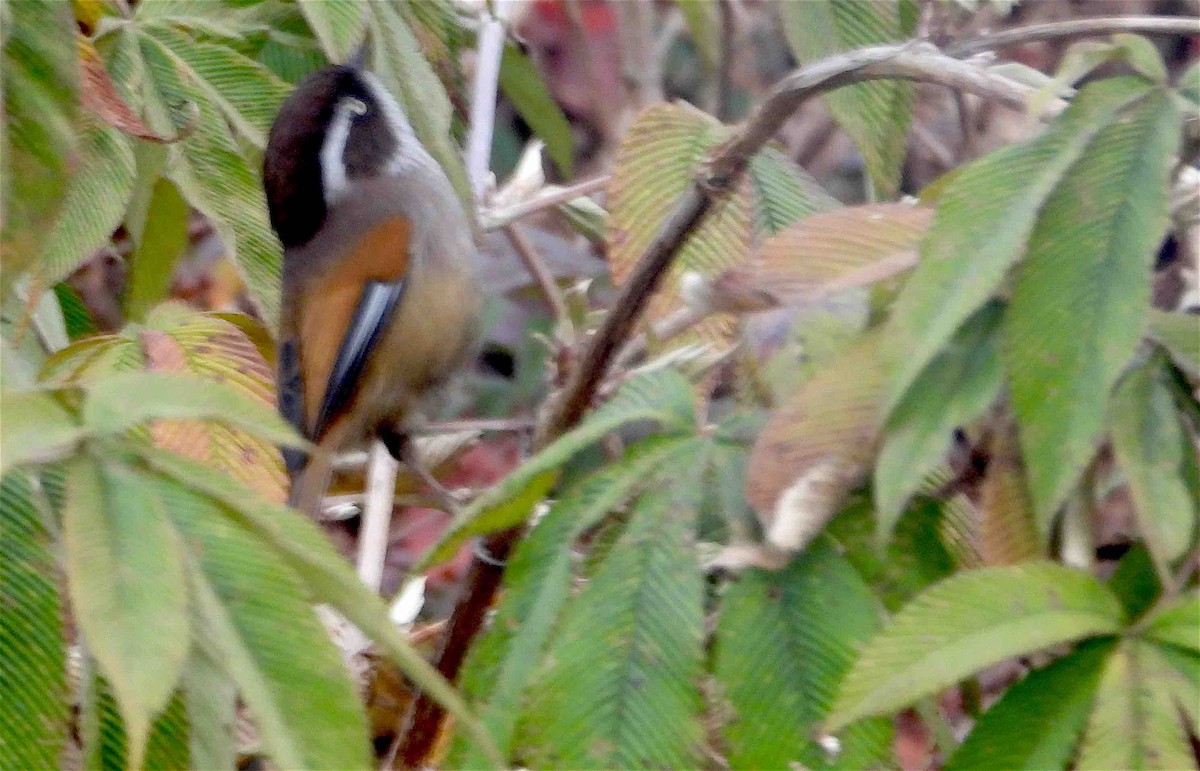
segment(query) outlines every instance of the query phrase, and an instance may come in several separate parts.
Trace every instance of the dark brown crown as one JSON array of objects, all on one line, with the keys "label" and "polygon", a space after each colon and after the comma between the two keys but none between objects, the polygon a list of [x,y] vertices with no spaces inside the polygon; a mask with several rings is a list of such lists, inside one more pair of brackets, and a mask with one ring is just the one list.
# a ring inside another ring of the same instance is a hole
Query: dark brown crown
[{"label": "dark brown crown", "polygon": [[272,126],[264,160],[264,183],[272,226],[285,247],[298,246],[310,240],[320,228],[327,214],[328,197],[323,187],[320,153],[339,101],[346,98],[357,98],[365,108],[361,113],[353,115],[342,160],[348,179],[376,175],[394,154],[397,143],[379,104],[356,69],[340,65],[329,67],[312,74],[297,87],[281,107]]}]

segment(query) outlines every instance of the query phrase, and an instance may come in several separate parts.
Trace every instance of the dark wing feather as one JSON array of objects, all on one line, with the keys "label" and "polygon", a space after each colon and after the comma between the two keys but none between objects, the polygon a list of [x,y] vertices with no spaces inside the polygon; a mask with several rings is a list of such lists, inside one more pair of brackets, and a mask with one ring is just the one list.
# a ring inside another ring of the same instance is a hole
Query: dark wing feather
[{"label": "dark wing feather", "polygon": [[[307,435],[304,417],[304,398],[297,341],[290,339],[282,342],[279,349],[277,386],[278,396],[278,409],[281,415],[303,435]],[[306,454],[301,450],[290,447],[281,447],[288,472],[293,473],[304,467]]]},{"label": "dark wing feather", "polygon": [[356,391],[361,376],[375,348],[401,300],[406,284],[404,279],[392,281],[369,280],[365,283],[350,323],[345,332],[326,386],[322,403],[312,437],[321,437],[330,424],[348,407]]}]

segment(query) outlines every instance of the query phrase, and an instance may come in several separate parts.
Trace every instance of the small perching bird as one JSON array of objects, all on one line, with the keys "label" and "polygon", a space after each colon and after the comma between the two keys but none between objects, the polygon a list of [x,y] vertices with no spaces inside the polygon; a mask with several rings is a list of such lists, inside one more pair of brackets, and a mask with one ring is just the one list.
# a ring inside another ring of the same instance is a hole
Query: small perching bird
[{"label": "small perching bird", "polygon": [[449,379],[469,360],[477,335],[481,293],[475,271],[475,246],[469,221],[446,175],[417,139],[399,103],[365,67],[366,44],[347,64],[327,67],[307,77],[282,105],[272,127],[264,161],[264,181],[272,225],[284,248],[278,383],[279,411],[318,447],[311,456],[285,449],[285,460],[292,478],[291,504],[315,515],[329,481],[331,456],[336,450],[378,437],[395,458],[411,462],[408,434],[418,416],[445,391]]}]

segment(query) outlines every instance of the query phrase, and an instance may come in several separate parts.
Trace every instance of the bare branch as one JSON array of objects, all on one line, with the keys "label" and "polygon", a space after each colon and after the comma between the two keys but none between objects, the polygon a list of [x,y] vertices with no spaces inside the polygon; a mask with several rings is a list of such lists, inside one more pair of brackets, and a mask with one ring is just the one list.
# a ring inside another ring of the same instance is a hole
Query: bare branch
[{"label": "bare branch", "polygon": [[544,261],[530,240],[515,222],[504,227],[504,232],[528,271],[539,287],[551,312],[560,327],[569,323],[569,313],[561,290]]},{"label": "bare branch", "polygon": [[[505,30],[501,20],[487,11],[485,6],[478,34],[478,52],[472,90],[470,121],[467,140],[466,161],[467,170],[478,205],[482,201],[488,177],[494,127],[495,109],[500,63],[504,44]],[[497,1],[496,7],[498,14],[505,3]]]},{"label": "bare branch", "polygon": [[369,456],[364,507],[358,547],[357,571],[360,579],[376,593],[380,590],[394,500],[398,463],[391,456],[382,442],[377,440],[372,443]]},{"label": "bare branch", "polygon": [[1116,33],[1126,33],[1194,36],[1200,33],[1200,23],[1194,18],[1151,16],[1126,16],[1068,20],[1017,28],[983,36],[949,46],[946,52],[952,56],[960,57],[1007,46],[1064,38],[1098,36]]},{"label": "bare branch", "polygon": [[603,189],[611,179],[610,175],[605,175],[564,187],[548,187],[526,200],[506,207],[484,211],[481,215],[482,229],[487,230],[498,229],[525,217],[546,209],[586,196]]}]

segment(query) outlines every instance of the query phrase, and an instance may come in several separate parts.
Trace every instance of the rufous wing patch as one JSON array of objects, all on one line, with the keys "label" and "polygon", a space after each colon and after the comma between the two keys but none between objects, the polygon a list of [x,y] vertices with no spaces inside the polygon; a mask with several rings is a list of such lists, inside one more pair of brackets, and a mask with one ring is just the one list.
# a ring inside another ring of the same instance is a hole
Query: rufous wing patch
[{"label": "rufous wing patch", "polygon": [[364,234],[355,247],[339,260],[333,268],[310,284],[301,301],[300,317],[301,363],[305,397],[304,402],[307,425],[312,428],[317,421],[331,372],[363,291],[369,281],[395,281],[404,278],[408,272],[411,223],[403,217],[394,217],[380,223]]}]

